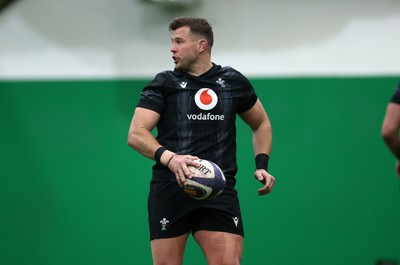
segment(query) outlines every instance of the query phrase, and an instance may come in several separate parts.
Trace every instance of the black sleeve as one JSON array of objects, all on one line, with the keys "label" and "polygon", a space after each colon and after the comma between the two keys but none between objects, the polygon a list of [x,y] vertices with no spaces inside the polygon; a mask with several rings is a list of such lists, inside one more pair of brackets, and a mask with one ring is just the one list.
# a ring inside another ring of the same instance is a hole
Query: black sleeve
[{"label": "black sleeve", "polygon": [[143,89],[141,93],[141,96],[137,105],[137,107],[140,107],[152,110],[160,114],[161,114],[164,108],[165,104],[165,102],[163,92],[163,84],[165,80],[164,74],[160,73],[161,74],[157,74],[155,78],[145,87]]},{"label": "black sleeve", "polygon": [[247,111],[253,107],[256,102],[258,98],[253,87],[250,82],[244,75],[240,74],[241,80],[242,83],[244,88],[243,91],[244,91],[242,99],[237,109],[237,113],[243,113]]},{"label": "black sleeve", "polygon": [[394,103],[400,104],[400,82],[395,92],[392,97],[391,102]]}]

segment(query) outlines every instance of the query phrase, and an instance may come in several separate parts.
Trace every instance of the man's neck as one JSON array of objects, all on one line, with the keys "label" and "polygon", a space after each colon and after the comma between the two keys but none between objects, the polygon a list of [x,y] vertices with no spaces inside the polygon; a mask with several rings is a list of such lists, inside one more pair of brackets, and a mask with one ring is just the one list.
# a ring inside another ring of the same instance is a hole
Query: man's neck
[{"label": "man's neck", "polygon": [[195,76],[199,76],[205,73],[210,70],[213,66],[211,60],[207,60],[206,62],[200,63],[196,65],[190,70],[189,69],[188,74]]}]

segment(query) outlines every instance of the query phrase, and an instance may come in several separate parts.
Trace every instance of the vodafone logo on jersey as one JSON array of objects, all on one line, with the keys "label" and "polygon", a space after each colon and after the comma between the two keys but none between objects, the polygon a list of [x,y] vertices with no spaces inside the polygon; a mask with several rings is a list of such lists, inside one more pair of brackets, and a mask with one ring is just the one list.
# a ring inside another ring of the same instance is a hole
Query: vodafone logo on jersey
[{"label": "vodafone logo on jersey", "polygon": [[[196,105],[202,110],[207,111],[212,109],[216,106],[218,102],[218,98],[216,94],[212,89],[208,88],[203,88],[196,92],[194,99]],[[223,114],[212,114],[209,112],[205,113],[187,114],[187,116],[188,120],[197,121],[223,121],[225,118]]]},{"label": "vodafone logo on jersey", "polygon": [[207,88],[203,88],[196,92],[194,99],[195,99],[195,102],[198,107],[203,110],[210,110],[214,108],[217,104],[218,102],[218,98],[216,94],[212,89]]}]

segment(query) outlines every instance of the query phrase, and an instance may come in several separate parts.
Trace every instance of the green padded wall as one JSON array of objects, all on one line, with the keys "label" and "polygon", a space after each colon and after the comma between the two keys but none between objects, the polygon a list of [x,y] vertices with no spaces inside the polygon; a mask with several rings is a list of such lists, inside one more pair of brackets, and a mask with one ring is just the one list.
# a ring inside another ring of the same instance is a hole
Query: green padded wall
[{"label": "green padded wall", "polygon": [[[127,146],[127,134],[131,117],[141,89],[150,80],[88,80],[74,81],[55,80],[51,81],[0,81],[1,166],[0,171],[0,265],[18,265],[151,264],[148,234],[146,204],[152,161],[141,156]],[[400,260],[400,204],[399,181],[394,172],[395,160],[381,139],[380,128],[387,104],[400,78],[393,77],[311,78],[255,78],[251,80],[270,117],[273,128],[273,150],[269,170],[277,179],[274,193],[264,197],[257,197],[258,184],[253,177],[254,166],[249,129],[238,120],[239,156],[238,190],[241,200],[246,231],[245,246],[242,265],[268,264],[277,265],[335,265],[340,264],[373,265],[378,258]],[[206,263],[194,241],[190,238],[184,264],[199,265]]]}]

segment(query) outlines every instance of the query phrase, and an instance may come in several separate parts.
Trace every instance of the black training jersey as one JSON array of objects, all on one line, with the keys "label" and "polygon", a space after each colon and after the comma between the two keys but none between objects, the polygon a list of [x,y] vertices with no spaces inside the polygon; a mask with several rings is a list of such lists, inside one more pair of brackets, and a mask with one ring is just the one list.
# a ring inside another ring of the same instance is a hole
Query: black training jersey
[{"label": "black training jersey", "polygon": [[[219,165],[227,177],[234,177],[237,172],[236,153],[236,114],[249,110],[257,102],[257,97],[252,86],[246,77],[231,67],[223,67],[213,64],[212,69],[197,77],[178,70],[161,72],[142,90],[141,97],[137,106],[155,111],[161,115],[160,119],[157,125],[157,139],[159,143],[177,154],[188,154],[212,161]],[[166,167],[156,162],[153,168],[153,179],[166,179],[175,180],[174,174]]]},{"label": "black training jersey", "polygon": [[394,103],[400,104],[400,84],[399,84],[395,92],[392,97],[391,102]]}]

